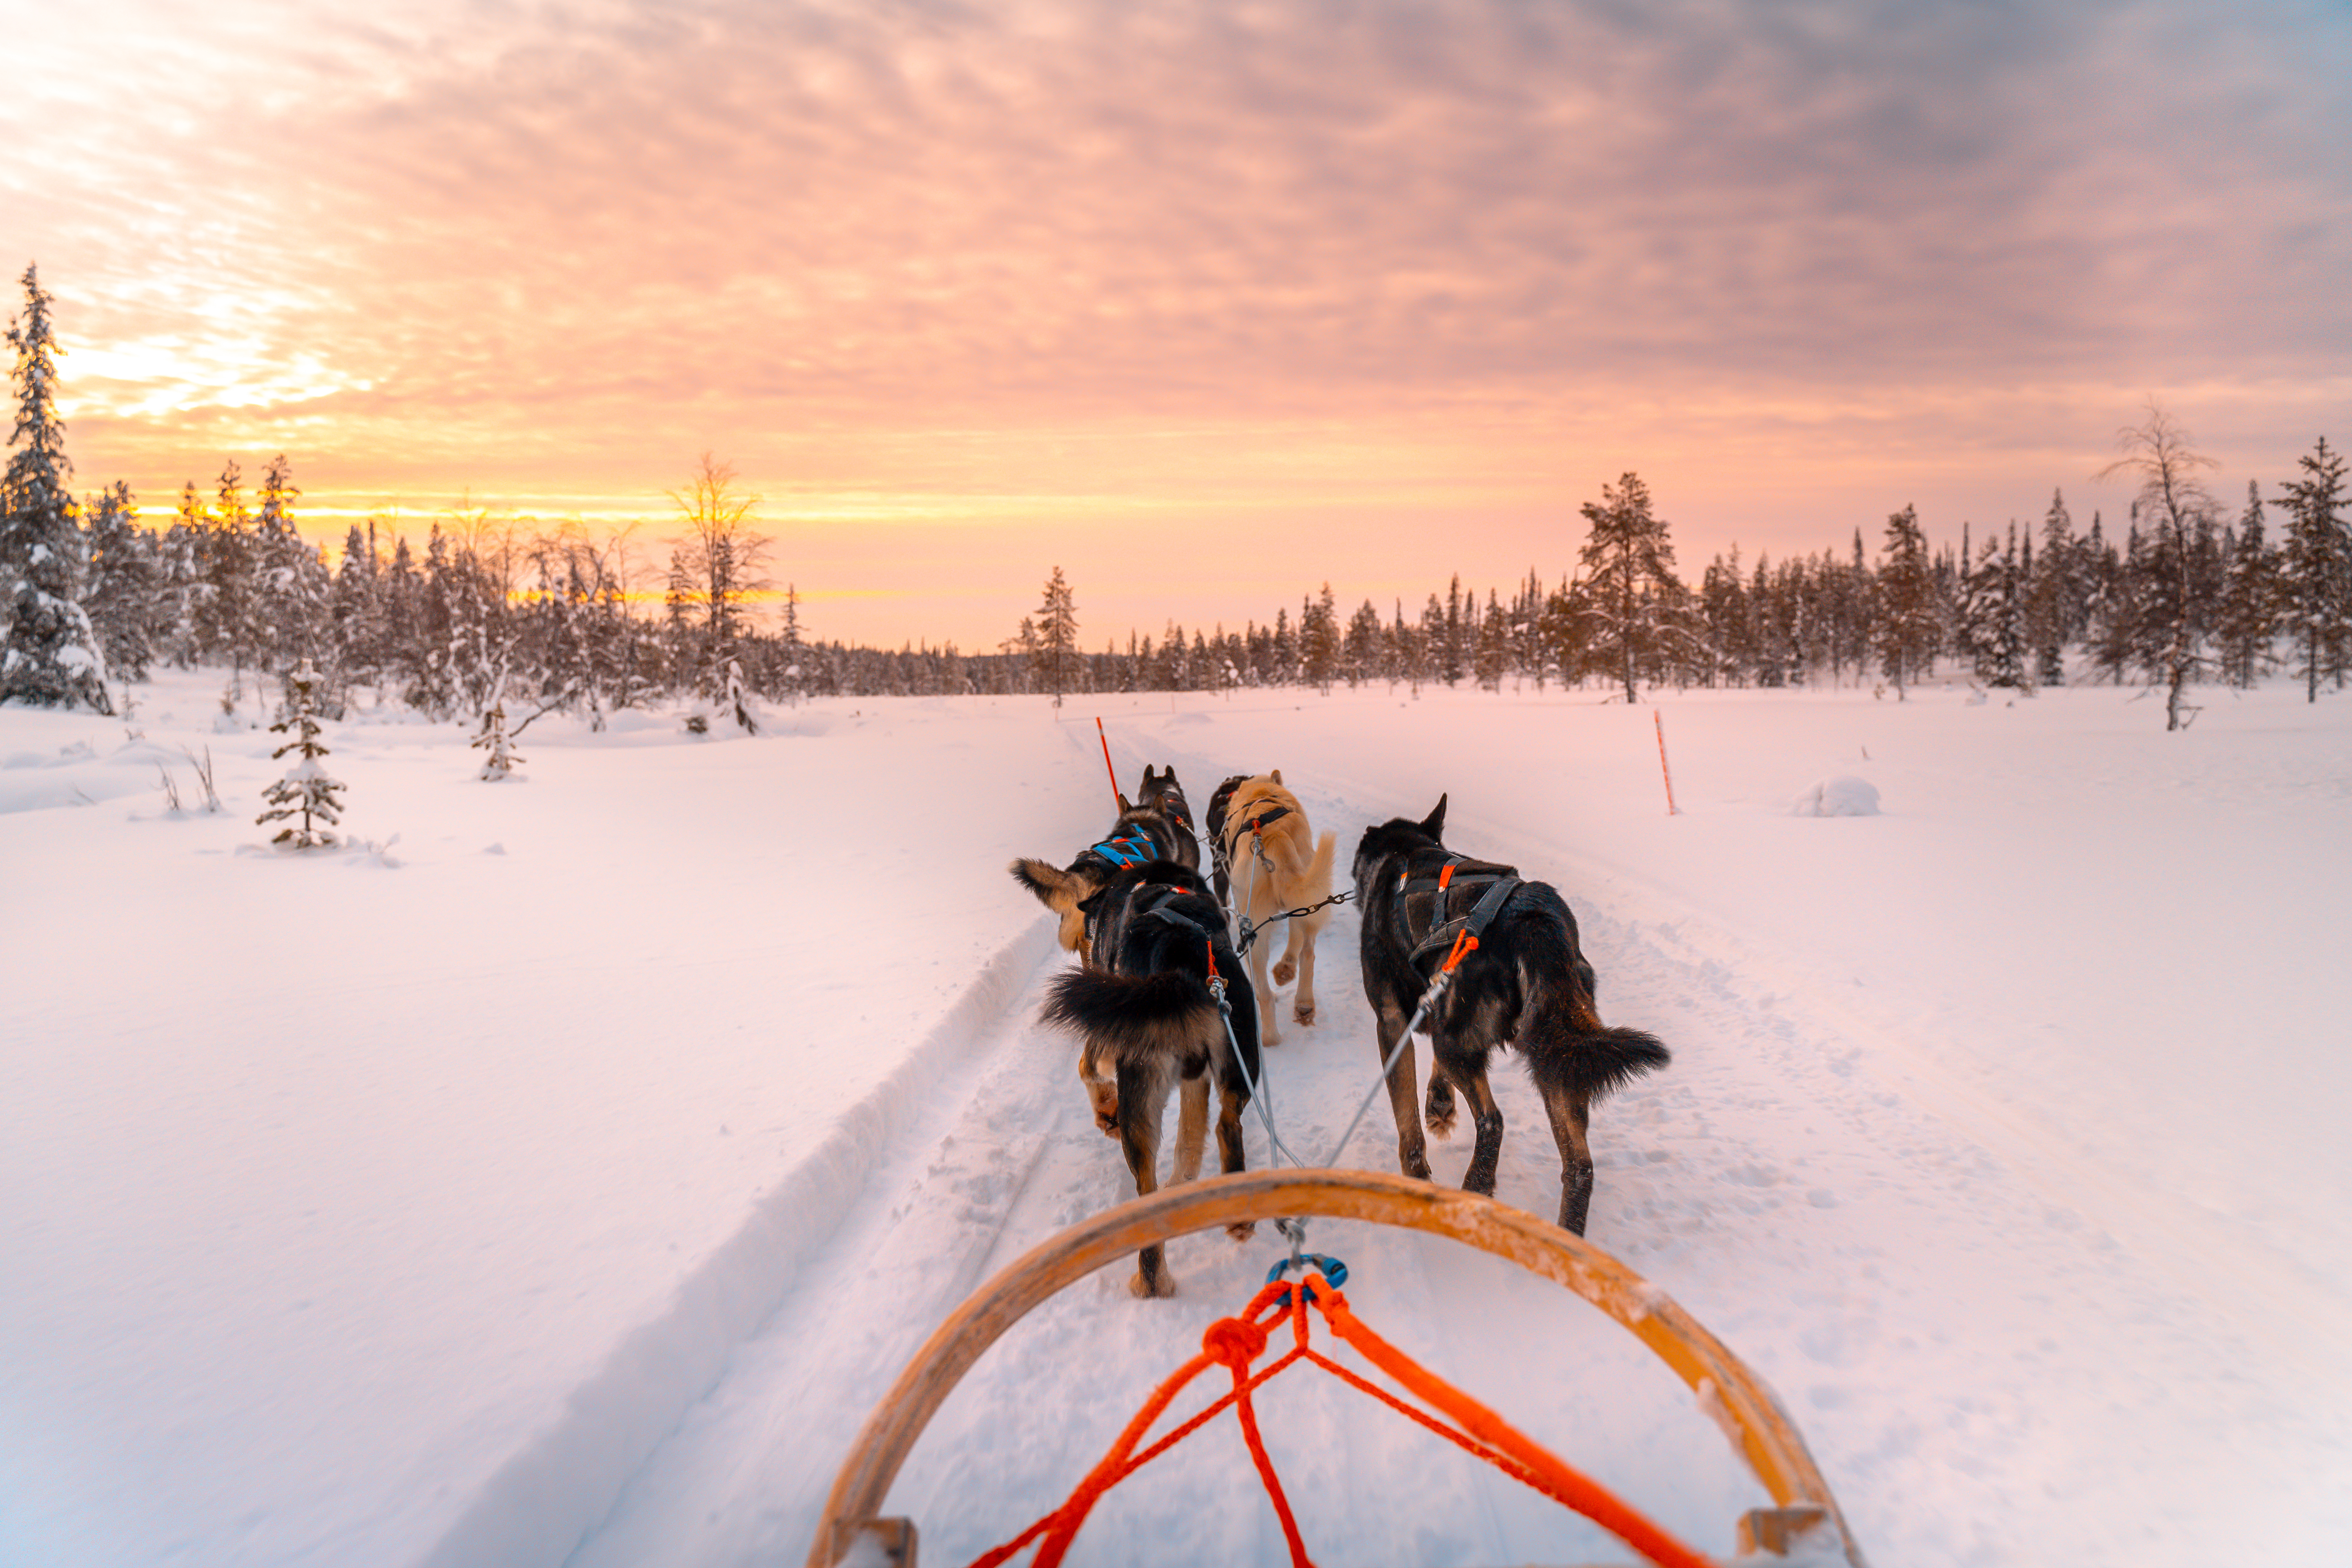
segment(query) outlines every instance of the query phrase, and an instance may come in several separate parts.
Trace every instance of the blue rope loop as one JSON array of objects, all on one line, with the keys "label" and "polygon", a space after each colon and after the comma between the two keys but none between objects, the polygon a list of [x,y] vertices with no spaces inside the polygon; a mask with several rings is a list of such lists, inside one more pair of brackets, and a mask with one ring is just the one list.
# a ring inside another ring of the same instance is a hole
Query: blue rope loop
[{"label": "blue rope loop", "polygon": [[1300,1257],[1278,1258],[1267,1274],[1266,1282],[1270,1284],[1278,1280],[1295,1266],[1298,1268],[1310,1300],[1312,1296],[1312,1284],[1303,1279],[1310,1266],[1320,1271],[1328,1284],[1335,1289],[1344,1286],[1348,1277],[1348,1268],[1341,1260],[1322,1254],[1306,1254]]}]

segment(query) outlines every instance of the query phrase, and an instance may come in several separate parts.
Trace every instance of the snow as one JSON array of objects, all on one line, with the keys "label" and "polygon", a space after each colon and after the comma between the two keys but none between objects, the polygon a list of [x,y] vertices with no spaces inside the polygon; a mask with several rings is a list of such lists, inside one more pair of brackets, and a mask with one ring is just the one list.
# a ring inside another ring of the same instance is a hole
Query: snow
[{"label": "snow", "polygon": [[[939,1319],[1027,1246],[1126,1195],[1124,1167],[1087,1114],[1070,1041],[1034,1024],[1038,986],[1066,961],[1007,860],[1073,854],[1112,816],[1092,718],[1104,717],[1122,779],[1171,762],[1196,800],[1226,773],[1276,766],[1346,852],[1365,823],[1449,800],[1449,841],[1559,885],[1580,918],[1608,1020],[1656,1031],[1676,1061],[1598,1110],[1591,1237],[1695,1314],[1776,1388],[1879,1564],[2179,1564],[2331,1562],[2352,1522],[2352,1183],[2341,932],[2352,705],[2282,688],[2203,698],[2198,726],[2170,736],[2138,692],[2082,688],[1973,706],[1965,691],[1658,693],[1681,814],[1666,814],[1652,714],[1583,692],[1278,692],[1048,700],[822,700],[690,739],[677,713],[532,724],[531,791],[484,789],[467,731],[385,710],[328,725],[352,842],[298,858],[262,853],[261,792],[278,776],[257,698],[215,733],[222,671],[163,676],[136,720],[0,708],[7,1135],[0,1154],[0,1563],[734,1565],[798,1562],[856,1426]],[[1318,1221],[1366,1322],[1712,1553],[1760,1496],[1692,1395],[1630,1338],[1549,1283],[1431,1238]],[[1134,1302],[1118,1265],[1033,1313],[980,1362],[917,1447],[893,1494],[934,1563],[966,1560],[1060,1501],[1148,1392],[1255,1289],[1279,1241],[1173,1243],[1176,1300]],[[1622,1561],[1623,1549],[1331,1382],[1296,1371],[1265,1395],[1268,1439],[1318,1562]],[[1280,1538],[1228,1423],[1174,1450],[1099,1509],[1076,1553],[1087,1562],[1281,1562]],[[1344,907],[1323,937],[1323,1018],[1268,1054],[1272,1105],[1290,1143],[1327,1150],[1370,1083],[1372,1047]],[[1523,1072],[1504,1060],[1502,1200],[1549,1215],[1559,1166]],[[1791,819],[1789,802],[1866,773],[1896,810],[1839,830]],[[224,811],[167,809],[159,768],[201,805],[185,752],[210,745]],[[1376,1104],[1341,1163],[1392,1170],[1392,1127]],[[1431,1146],[1441,1179],[1460,1179],[1461,1133]]]},{"label": "snow", "polygon": [[1792,804],[1790,814],[1800,816],[1867,816],[1880,815],[1880,797],[1876,787],[1866,780],[1846,774],[1819,782],[1800,794]]}]

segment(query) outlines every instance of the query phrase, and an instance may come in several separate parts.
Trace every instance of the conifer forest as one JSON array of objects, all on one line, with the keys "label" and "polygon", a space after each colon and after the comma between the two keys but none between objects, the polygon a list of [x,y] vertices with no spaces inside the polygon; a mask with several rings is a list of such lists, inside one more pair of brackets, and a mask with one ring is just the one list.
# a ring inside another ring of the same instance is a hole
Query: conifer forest
[{"label": "conifer forest", "polygon": [[1718,553],[1688,583],[1644,478],[1629,472],[1580,509],[1585,534],[1573,560],[1545,563],[1508,585],[1432,582],[1421,602],[1339,604],[1328,582],[1289,605],[1235,606],[1237,623],[1108,636],[1090,652],[1076,585],[1055,566],[1035,606],[1007,606],[1008,636],[993,649],[913,642],[892,650],[828,640],[801,616],[800,584],[729,466],[708,456],[674,493],[669,516],[611,531],[478,510],[440,516],[418,538],[379,519],[352,524],[337,550],[313,545],[298,529],[302,490],[283,455],[262,460],[252,477],[236,457],[160,508],[118,481],[77,495],[59,412],[51,298],[28,266],[10,330],[14,421],[0,497],[0,700],[112,710],[116,692],[160,664],[224,666],[231,700],[253,680],[278,690],[308,660],[326,717],[361,700],[475,723],[500,703],[517,726],[542,711],[574,711],[598,726],[615,710],[691,699],[725,721],[753,722],[746,698],[787,704],[803,697],[1217,690],[1267,687],[1560,685],[1636,700],[1643,688],[1874,686],[1891,700],[1930,674],[2020,691],[2063,682],[2146,683],[2165,692],[2168,728],[2190,721],[2189,690],[2290,671],[2309,697],[2344,685],[2352,658],[2352,538],[2343,458],[2320,437],[2290,478],[2232,500],[2210,494],[2200,475],[2213,466],[2167,409],[2152,405],[2121,430],[2110,469],[2138,485],[2126,516],[2077,518],[2058,483],[2042,515],[1991,527],[1963,521],[1958,541],[1931,546],[1922,519],[1895,497],[1883,527],[1778,560]]}]

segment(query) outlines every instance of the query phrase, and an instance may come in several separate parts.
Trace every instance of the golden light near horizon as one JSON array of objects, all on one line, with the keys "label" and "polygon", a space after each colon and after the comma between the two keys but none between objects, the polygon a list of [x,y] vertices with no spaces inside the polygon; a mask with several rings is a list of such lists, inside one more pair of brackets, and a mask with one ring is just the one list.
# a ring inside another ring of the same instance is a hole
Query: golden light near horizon
[{"label": "golden light near horizon", "polygon": [[[1938,541],[2041,512],[2053,490],[2120,510],[2090,476],[2147,397],[2162,398],[2224,464],[2222,484],[2276,479],[2352,408],[2340,346],[2352,339],[2351,124],[2352,22],[2339,6],[2264,0],[2221,14],[2183,0],[1929,11],[1865,4],[1813,13],[1801,28],[1733,5],[1528,7],[1490,0],[1335,11],[1070,0],[913,19],[824,0],[486,10],[454,0],[391,18],[313,0],[182,8],[145,0],[96,0],[21,35],[26,88],[0,107],[0,252],[37,261],[58,304],[68,443],[81,483],[131,482],[153,510],[187,482],[289,454],[312,534],[478,511],[659,531],[697,451],[732,461],[832,633],[882,642],[1001,637],[1060,561],[1094,614],[1141,626],[1264,616],[1301,592],[1570,570],[1580,503],[1628,469],[1648,479],[1691,577],[1715,554],[1843,550],[1911,501]],[[1175,536],[1202,553],[1247,531],[1247,569],[1129,572],[1121,541]]]}]

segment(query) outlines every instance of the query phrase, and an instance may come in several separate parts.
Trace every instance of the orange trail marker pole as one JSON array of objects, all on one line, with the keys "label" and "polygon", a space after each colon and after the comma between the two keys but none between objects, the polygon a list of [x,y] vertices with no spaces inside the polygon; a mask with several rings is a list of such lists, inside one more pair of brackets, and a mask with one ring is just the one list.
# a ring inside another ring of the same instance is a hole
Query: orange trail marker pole
[{"label": "orange trail marker pole", "polygon": [[1654,720],[1656,729],[1663,776],[1670,816],[1680,814],[1673,797],[1670,769],[1668,765],[1665,743],[1664,739],[1662,715],[1659,710],[1654,709]]},{"label": "orange trail marker pole", "polygon": [[1113,787],[1115,799],[1120,800],[1123,809],[1124,800],[1118,787],[1116,774],[1108,748],[1107,734],[1104,730],[1101,719],[1097,716],[1097,720],[1098,734],[1102,746],[1107,770]]}]

